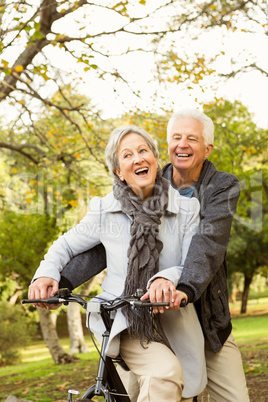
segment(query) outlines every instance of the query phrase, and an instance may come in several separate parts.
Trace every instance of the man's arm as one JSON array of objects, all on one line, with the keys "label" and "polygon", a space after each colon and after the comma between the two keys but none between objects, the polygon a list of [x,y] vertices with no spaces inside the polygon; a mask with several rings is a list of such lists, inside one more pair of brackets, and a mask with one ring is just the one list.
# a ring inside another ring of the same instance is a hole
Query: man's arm
[{"label": "man's arm", "polygon": [[71,290],[79,286],[98,274],[106,268],[106,254],[104,246],[101,244],[99,244],[93,248],[78,255],[71,259],[69,263],[65,267],[61,273],[61,277],[59,285],[60,288],[68,288]]},{"label": "man's arm", "polygon": [[[188,296],[183,292],[176,290],[176,287],[183,271],[184,260],[187,256],[192,237],[198,229],[200,218],[200,209],[198,200],[196,198],[188,199],[181,197],[180,204],[181,208],[180,213],[187,213],[187,217],[186,220],[180,229],[184,236],[176,238],[177,245],[181,250],[181,261],[177,261],[180,265],[171,267],[161,270],[150,279],[147,285],[148,290],[140,300],[145,300],[149,297],[151,302],[169,302],[170,306],[166,309],[175,310],[179,310],[182,299],[185,299],[188,303]],[[156,307],[152,310],[156,313],[163,313],[165,310],[161,307]]]},{"label": "man's arm", "polygon": [[[40,277],[33,281],[29,287],[28,294],[29,299],[46,299],[56,294],[59,288],[68,288],[69,290],[73,290],[99,273],[106,268],[106,253],[103,245],[99,244],[93,248],[74,257],[65,267],[61,274],[60,282],[49,277]],[[52,310],[53,309],[57,309],[59,305],[50,305],[42,303],[37,303],[35,306]]]},{"label": "man's arm", "polygon": [[214,182],[206,188],[201,201],[200,225],[196,234],[193,236],[185,262],[183,271],[177,289],[184,292],[188,295],[188,302],[194,302],[199,299],[202,294],[223,264],[229,240],[232,221],[235,213],[240,191],[240,187],[238,179],[233,175],[222,172],[218,172]]}]

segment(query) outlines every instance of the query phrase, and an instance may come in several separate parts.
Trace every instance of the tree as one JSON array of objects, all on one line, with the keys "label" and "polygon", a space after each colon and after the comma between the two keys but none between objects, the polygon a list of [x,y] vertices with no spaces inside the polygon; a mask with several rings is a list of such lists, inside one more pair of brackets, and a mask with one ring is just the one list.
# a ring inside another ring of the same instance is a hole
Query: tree
[{"label": "tree", "polygon": [[[17,319],[18,309],[21,310],[19,305],[14,306],[14,296],[17,298],[19,294],[22,294],[24,289],[27,289],[35,270],[38,265],[40,259],[40,255],[44,255],[49,242],[58,232],[58,230],[50,219],[43,215],[32,214],[28,215],[18,214],[12,211],[5,210],[1,213],[0,220],[1,224],[0,243],[0,278],[9,278],[15,287],[13,293],[9,299],[9,308],[10,312],[5,321],[9,321],[14,314],[14,324],[10,323],[10,328],[17,323]],[[25,314],[20,311],[21,331],[21,338],[25,337],[23,329],[27,322]],[[14,346],[9,348],[11,352],[19,344],[16,336],[8,337],[13,339]],[[62,348],[61,356],[67,355]],[[5,342],[9,341],[7,336]],[[48,327],[49,323],[47,323],[46,328]],[[8,328],[5,332],[7,334]],[[56,350],[50,349],[54,352]]]},{"label": "tree", "polygon": [[242,272],[244,276],[244,287],[242,297],[241,314],[246,312],[249,291],[251,282],[256,274],[267,272],[268,260],[268,238],[267,234],[268,224],[268,178],[267,161],[268,157],[267,146],[268,134],[267,130],[259,129],[252,121],[252,117],[246,108],[239,102],[217,101],[214,105],[207,105],[205,110],[215,123],[215,149],[211,155],[211,159],[219,169],[235,174],[239,178],[241,185],[241,193],[235,218],[233,223],[231,237],[227,255],[230,272]]},{"label": "tree", "polygon": [[1,213],[0,218],[1,225],[0,242],[0,273],[3,277],[7,277],[15,280],[25,289],[29,284],[34,272],[40,261],[40,256],[44,255],[50,241],[58,235],[58,230],[50,219],[42,215],[32,214],[28,214],[24,215],[15,213],[16,212],[6,210]]},{"label": "tree", "polygon": [[18,350],[30,343],[31,337],[33,333],[33,326],[26,314],[24,314],[20,306],[10,306],[7,302],[0,300],[0,318],[1,322],[0,341],[0,366],[11,364],[17,362],[19,358],[19,354]]},{"label": "tree", "polygon": [[[30,119],[33,114],[32,105],[37,104],[33,100],[48,107],[55,106],[66,118],[69,111],[81,111],[81,105],[74,106],[70,104],[63,109],[57,102],[50,102],[44,92],[39,90],[41,86],[50,84],[56,90],[61,88],[61,82],[69,82],[74,78],[79,80],[82,72],[92,73],[101,79],[120,80],[130,87],[125,78],[118,69],[109,64],[113,55],[105,44],[111,40],[117,43],[121,42],[121,35],[131,40],[132,36],[148,35],[149,40],[168,31],[169,27],[155,31],[154,24],[148,19],[174,1],[166,2],[159,6],[154,6],[150,14],[145,6],[147,1],[140,1],[139,10],[137,14],[137,7],[133,8],[133,2],[126,1],[122,2],[110,1],[107,5],[103,5],[96,1],[89,3],[85,0],[60,2],[55,0],[43,0],[39,4],[35,2],[31,3],[18,2],[14,8],[14,3],[7,0],[2,2],[1,52],[3,56],[1,68],[2,72],[2,82],[0,86],[1,100],[6,100],[17,105],[22,112],[27,114]],[[68,79],[70,72],[60,70],[49,59],[49,53],[54,51],[57,56],[66,57],[74,66],[74,60],[77,64],[78,75],[72,71],[72,77]],[[14,48],[18,50],[18,45],[20,50],[11,63],[5,55]],[[122,52],[132,52],[141,48],[126,44]],[[107,22],[105,14],[110,21],[115,21],[114,26],[107,29]],[[96,13],[100,23],[95,25]]]},{"label": "tree", "polygon": [[[83,328],[81,318],[80,309],[80,305],[76,303],[69,303],[67,309],[67,316],[68,328],[70,340],[70,354],[80,353],[84,353],[88,352],[88,348],[85,341],[83,333]],[[98,280],[98,276],[92,278],[87,282],[82,285],[79,293],[86,294],[90,294],[92,290],[94,285]],[[101,275],[103,280],[103,275]]]},{"label": "tree", "polygon": [[[60,91],[63,83],[80,82],[83,74],[113,82],[115,92],[125,99],[128,93],[136,93],[138,100],[143,88],[135,88],[127,72],[117,60],[127,60],[128,55],[141,53],[154,59],[151,76],[157,86],[170,82],[187,83],[188,86],[198,84],[207,76],[211,81],[211,73],[228,79],[239,73],[255,69],[267,77],[267,71],[257,58],[242,52],[236,60],[230,60],[230,71],[217,70],[215,62],[226,56],[221,48],[208,52],[198,50],[195,44],[203,33],[221,30],[222,36],[240,33],[246,43],[248,36],[254,34],[267,37],[267,9],[265,0],[220,0],[194,2],[175,0],[160,0],[157,4],[152,0],[126,0],[122,1],[112,0],[104,3],[97,0],[90,2],[86,0],[72,1],[43,0],[30,2],[2,0],[0,12],[1,29],[0,34],[1,67],[0,100],[16,106],[19,112],[18,119],[33,121],[35,109],[42,106],[50,108],[55,107],[67,120],[69,111],[81,112],[82,105],[69,103],[63,109],[59,102],[49,100],[48,93]],[[63,58],[71,68],[65,68],[56,61]],[[156,89],[155,98],[160,96]],[[20,149],[25,150],[26,146]]]},{"label": "tree", "polygon": [[[2,230],[0,236],[0,278],[8,277],[13,280],[13,291],[10,299],[18,296],[17,292],[19,289],[19,294],[23,294],[27,288],[39,263],[46,251],[49,244],[57,235],[59,231],[54,224],[53,219],[49,219],[46,215],[25,215],[19,214],[9,211],[5,211],[0,218]],[[65,352],[59,341],[55,325],[51,319],[51,312],[37,307],[43,338],[56,364],[68,363],[73,360],[71,356]],[[17,317],[19,306],[9,305],[10,315],[14,314],[14,323],[17,324]],[[3,335],[3,341],[6,347],[8,340],[8,328]],[[18,345],[17,337],[14,337],[14,346]],[[10,358],[14,355],[12,346],[10,350]],[[3,358],[7,358],[9,355],[3,352]],[[26,323],[26,315],[22,320]],[[21,323],[21,333],[24,327]],[[20,335],[26,336],[25,331]],[[10,319],[8,315],[6,321]]]},{"label": "tree", "polygon": [[[57,208],[63,195],[55,186],[59,182],[53,178],[60,175],[65,178],[60,185],[66,187],[64,208],[58,211],[59,216],[76,202],[78,195],[73,185],[74,178],[80,189],[85,188],[88,165],[84,159],[89,158],[92,164],[104,177],[106,173],[102,156],[107,133],[112,129],[111,121],[103,121],[101,110],[94,105],[94,89],[87,85],[87,98],[78,94],[84,90],[83,76],[95,77],[100,81],[111,82],[114,89],[112,101],[117,97],[121,98],[127,108],[126,97],[133,92],[138,102],[142,102],[142,88],[136,88],[132,79],[124,65],[124,61],[131,55],[143,54],[153,59],[151,75],[155,90],[153,101],[160,98],[162,86],[178,83],[191,88],[195,86],[207,87],[218,74],[224,80],[255,68],[266,76],[265,68],[252,56],[241,55],[237,62],[230,60],[230,69],[224,73],[215,67],[215,62],[220,63],[221,58],[227,57],[219,47],[207,55],[196,47],[197,38],[208,32],[221,30],[222,36],[240,34],[246,42],[248,35],[261,35],[267,38],[267,8],[264,0],[236,0],[191,2],[178,0],[160,0],[156,5],[153,0],[123,1],[111,0],[104,5],[99,1],[74,0],[70,1],[43,0],[31,2],[2,0],[0,4],[0,49],[2,57],[0,63],[0,101],[13,111],[11,125],[1,127],[0,148],[9,158],[13,168],[31,175],[29,196],[24,203],[29,207],[35,197],[42,195],[44,211],[53,205]],[[99,175],[89,188],[95,191]],[[64,58],[66,66],[58,62]],[[40,119],[40,112],[45,118]],[[169,106],[164,103],[162,108]]]},{"label": "tree", "polygon": [[[76,205],[78,197],[85,197],[85,189],[88,189],[88,184],[92,187],[97,187],[96,183],[108,173],[103,158],[104,147],[107,131],[111,129],[108,123],[100,129],[98,121],[89,119],[87,110],[90,101],[85,97],[83,97],[67,86],[60,92],[54,94],[51,99],[59,102],[62,108],[67,107],[68,102],[62,100],[60,96],[68,96],[73,103],[83,103],[85,106],[84,115],[74,115],[74,112],[70,112],[67,119],[55,109],[41,111],[36,116],[36,120],[27,124],[17,125],[15,130],[13,124],[1,132],[2,144],[5,149],[4,160],[6,165],[10,167],[11,178],[17,178],[16,187],[18,187],[18,182],[24,181],[25,185],[28,189],[27,204],[36,203],[43,205],[43,213],[48,214],[61,215],[71,207]],[[94,172],[90,175],[91,179],[89,183],[88,174],[94,167]],[[84,188],[83,194],[78,193]],[[105,185],[103,179],[101,185]],[[22,208],[18,207],[25,210],[25,204]]]},{"label": "tree", "polygon": [[63,364],[68,363],[75,360],[75,358],[66,353],[60,343],[57,334],[56,329],[50,317],[50,311],[37,307],[37,309],[39,316],[40,322],[43,338],[50,352],[55,364]]},{"label": "tree", "polygon": [[[63,109],[68,101],[60,96],[68,94],[70,101],[84,103],[85,111],[83,116],[79,114],[75,116],[70,112],[67,120],[62,115],[55,110],[44,110],[35,121],[26,126],[17,127],[16,133],[8,129],[2,131],[2,137],[10,144],[2,158],[3,168],[0,172],[3,178],[0,185],[3,203],[3,223],[2,227],[7,229],[2,233],[3,258],[2,265],[2,274],[9,272],[9,276],[13,278],[21,292],[28,287],[34,272],[43,256],[47,247],[51,242],[55,235],[67,229],[79,220],[84,213],[84,209],[87,204],[88,198],[105,191],[105,186],[110,185],[103,157],[105,143],[103,139],[106,135],[109,124],[103,125],[101,133],[95,133],[99,125],[95,122],[87,123],[86,107],[90,101],[86,98],[79,95],[67,86],[60,93],[55,93],[52,99],[58,99]],[[50,315],[38,309],[43,337],[56,363],[68,362],[70,359],[61,346]],[[17,143],[27,144],[27,153],[14,144],[14,138]],[[25,258],[21,257],[21,248],[25,249]],[[92,135],[85,138],[83,132],[90,132]],[[12,247],[3,248],[8,241]],[[84,342],[80,335],[79,343]],[[90,151],[94,145],[94,154]],[[78,326],[72,325],[72,330]],[[78,129],[74,130],[75,125]],[[19,235],[22,231],[23,236]]]}]

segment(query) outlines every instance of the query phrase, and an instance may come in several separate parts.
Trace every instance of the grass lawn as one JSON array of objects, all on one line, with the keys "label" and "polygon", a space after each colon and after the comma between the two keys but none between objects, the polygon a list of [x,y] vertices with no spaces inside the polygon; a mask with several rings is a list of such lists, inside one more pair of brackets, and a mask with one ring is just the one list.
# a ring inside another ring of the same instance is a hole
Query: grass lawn
[{"label": "grass lawn", "polygon": [[[20,364],[0,368],[0,401],[5,401],[8,395],[13,395],[25,400],[45,402],[58,402],[67,401],[67,393],[68,389],[76,389],[83,393],[93,382],[96,374],[98,355],[88,335],[86,338],[89,348],[89,353],[79,355],[79,360],[74,363],[55,366],[47,349],[42,341],[36,342],[22,351],[21,356],[22,360]],[[233,333],[241,350],[244,366],[249,388],[251,402],[267,401],[268,388],[268,299],[263,303],[258,303],[250,302],[247,315],[241,317],[238,312],[240,308],[236,305],[231,305],[231,309],[233,318]],[[65,338],[60,341],[67,352],[69,345],[69,339]],[[206,401],[205,396],[199,401]]]},{"label": "grass lawn", "polygon": [[[49,352],[42,341],[38,342],[34,342],[31,346],[22,351],[22,363],[17,365],[0,368],[0,401],[5,401],[6,397],[11,394],[23,399],[33,401],[52,402],[67,401],[67,395],[68,389],[76,389],[82,392],[86,390],[94,380],[96,375],[98,354],[94,348],[88,335],[87,342],[90,350],[89,353],[79,355],[77,362],[64,365],[55,365],[51,357]],[[64,349],[68,352],[68,347],[69,339],[61,339]]]}]

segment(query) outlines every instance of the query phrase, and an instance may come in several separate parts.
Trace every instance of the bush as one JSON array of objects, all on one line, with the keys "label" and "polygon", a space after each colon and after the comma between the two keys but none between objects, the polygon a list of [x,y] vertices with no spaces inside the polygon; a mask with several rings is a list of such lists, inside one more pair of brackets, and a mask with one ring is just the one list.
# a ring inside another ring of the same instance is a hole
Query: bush
[{"label": "bush", "polygon": [[6,302],[0,302],[0,320],[1,324],[0,339],[0,366],[17,363],[19,359],[19,349],[25,346],[30,342],[34,329],[34,325],[30,323],[23,308],[18,305],[12,306]]}]

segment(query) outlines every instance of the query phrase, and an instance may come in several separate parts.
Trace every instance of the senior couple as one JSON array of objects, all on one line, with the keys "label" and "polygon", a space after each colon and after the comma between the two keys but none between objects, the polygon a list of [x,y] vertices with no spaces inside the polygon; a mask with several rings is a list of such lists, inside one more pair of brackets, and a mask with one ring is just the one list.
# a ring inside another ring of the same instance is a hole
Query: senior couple
[{"label": "senior couple", "polygon": [[[29,289],[29,298],[46,298],[56,293],[59,286],[73,289],[107,267],[107,275],[102,285],[103,292],[101,296],[108,300],[120,295],[131,295],[137,288],[148,289],[142,298],[153,301],[169,301],[169,309],[154,308],[153,319],[146,311],[128,308],[116,313],[109,343],[108,354],[113,357],[121,355],[131,371],[122,375],[132,401],[190,401],[206,387],[212,402],[245,402],[249,400],[240,352],[231,333],[232,328],[228,304],[226,254],[232,220],[236,209],[240,188],[237,178],[230,174],[218,171],[213,164],[206,159],[213,149],[214,127],[210,118],[200,111],[189,109],[174,114],[168,123],[167,135],[170,163],[161,170],[158,163],[158,150],[150,135],[142,129],[134,126],[115,129],[112,133],[106,148],[106,161],[114,180],[113,192],[102,198],[94,197],[90,203],[89,211],[79,224],[54,242],[38,268]],[[90,327],[99,340],[104,329],[98,315],[90,314]],[[108,230],[112,223],[122,228],[118,238]],[[183,298],[187,300],[187,306],[180,309],[180,303]],[[100,229],[93,233],[90,229],[97,225]],[[40,307],[49,308],[41,303]]]}]

